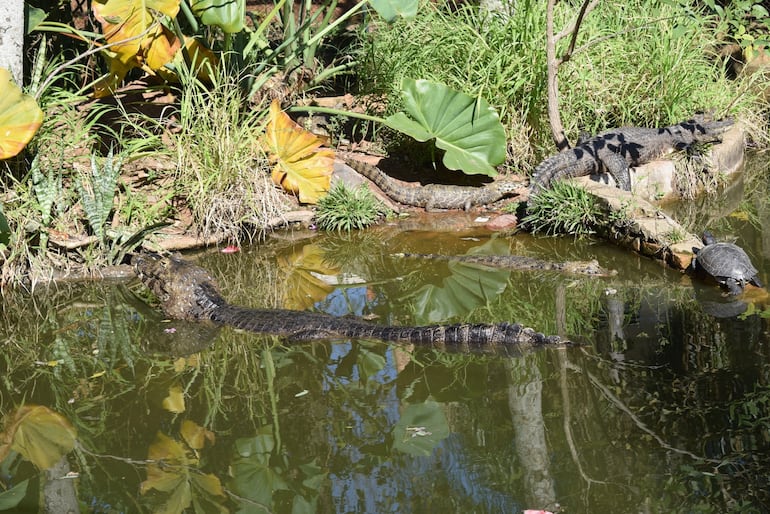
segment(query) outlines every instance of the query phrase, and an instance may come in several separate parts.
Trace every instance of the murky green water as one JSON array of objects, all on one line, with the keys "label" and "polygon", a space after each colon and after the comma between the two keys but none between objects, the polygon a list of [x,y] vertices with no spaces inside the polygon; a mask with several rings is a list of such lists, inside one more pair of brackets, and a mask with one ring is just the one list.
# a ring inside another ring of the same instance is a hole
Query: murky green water
[{"label": "murky green water", "polygon": [[[586,344],[582,347],[515,355],[451,353],[364,340],[291,345],[275,338],[166,321],[142,299],[146,291],[136,283],[104,283],[56,288],[30,296],[7,293],[0,322],[0,410],[7,420],[0,442],[0,492],[0,509],[24,498],[11,512],[38,511],[38,505],[57,498],[50,511],[61,512],[75,501],[83,512],[177,512],[186,507],[197,512],[516,512],[531,508],[568,512],[770,512],[770,352],[766,320],[767,294],[756,290],[738,302],[726,302],[716,289],[599,242],[492,235],[482,229],[438,232],[418,230],[420,221],[411,228],[382,227],[348,237],[307,232],[284,233],[232,255],[206,251],[193,257],[219,277],[225,297],[238,304],[313,310],[365,317],[393,325],[453,321],[518,321],[550,333],[565,333]],[[770,233],[760,230],[768,216],[767,173],[756,172],[732,205],[703,205],[677,214],[743,244],[767,283],[770,279]],[[556,260],[595,258],[620,274],[603,279],[489,269],[477,266],[392,257],[397,252],[526,254]],[[57,463],[58,481],[37,472],[32,462]]]}]

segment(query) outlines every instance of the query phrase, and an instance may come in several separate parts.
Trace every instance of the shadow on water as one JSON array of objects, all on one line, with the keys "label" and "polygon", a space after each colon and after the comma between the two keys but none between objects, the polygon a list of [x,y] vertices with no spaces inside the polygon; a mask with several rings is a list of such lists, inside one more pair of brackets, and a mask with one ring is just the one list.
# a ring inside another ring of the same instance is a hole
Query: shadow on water
[{"label": "shadow on water", "polygon": [[[85,512],[202,512],[516,512],[528,509],[573,512],[764,512],[770,511],[770,402],[767,292],[753,288],[738,298],[726,298],[718,289],[596,241],[492,235],[483,229],[427,231],[419,224],[377,228],[350,236],[304,232],[281,233],[231,256],[209,251],[190,256],[218,277],[224,297],[240,305],[319,311],[397,325],[468,321],[517,321],[549,333],[564,333],[585,344],[577,348],[540,350],[512,357],[489,353],[453,353],[432,349],[352,339],[301,345],[209,325],[164,321],[139,283],[106,283],[59,287],[31,296],[6,292],[0,321],[0,411],[6,419],[0,439],[0,510],[23,512],[78,510]],[[694,220],[706,220],[719,239],[735,240],[744,246],[768,283],[767,236],[760,230],[767,217],[767,175],[760,170],[747,177],[741,202],[714,219],[693,212]],[[596,260],[619,273],[610,279],[491,268],[473,264],[398,257],[395,253],[514,254],[557,260]]]}]

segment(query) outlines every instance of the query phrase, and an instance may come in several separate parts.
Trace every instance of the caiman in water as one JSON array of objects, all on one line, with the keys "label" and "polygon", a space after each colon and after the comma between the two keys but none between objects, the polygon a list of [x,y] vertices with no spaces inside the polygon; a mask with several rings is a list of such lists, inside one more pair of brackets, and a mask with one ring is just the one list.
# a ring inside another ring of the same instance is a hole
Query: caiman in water
[{"label": "caiman in water", "polygon": [[600,266],[597,260],[553,262],[526,256],[512,255],[453,255],[402,253],[392,254],[393,257],[432,259],[484,265],[497,268],[514,269],[528,271],[551,271],[582,275],[610,277],[617,274],[617,270],[608,270]]},{"label": "caiman in water", "polygon": [[610,174],[619,188],[631,191],[631,181],[629,168],[641,165],[660,158],[674,151],[686,149],[696,143],[712,143],[721,141],[721,135],[733,125],[733,120],[727,119],[716,121],[709,121],[706,115],[699,114],[689,120],[673,125],[661,128],[624,127],[610,130],[581,141],[576,147],[565,150],[548,158],[536,167],[533,173],[530,185],[531,194],[536,194],[558,180],[603,173]]},{"label": "caiman in water", "polygon": [[461,209],[468,210],[472,207],[491,204],[508,196],[512,196],[523,185],[519,182],[507,180],[497,180],[489,184],[481,186],[467,186],[440,184],[430,184],[418,186],[408,186],[389,176],[377,167],[354,159],[344,158],[345,162],[356,171],[376,184],[388,197],[401,204],[424,208],[428,211],[438,209]]},{"label": "caiman in water", "polygon": [[516,323],[505,322],[489,324],[468,323],[448,325],[414,326],[394,326],[380,325],[349,317],[335,317],[328,314],[278,309],[254,309],[230,305],[220,294],[215,280],[209,272],[198,266],[174,256],[163,257],[151,254],[135,256],[132,261],[135,271],[144,284],[156,295],[166,316],[176,319],[203,321],[207,320],[254,332],[282,336],[291,341],[306,341],[322,339],[357,338],[372,338],[386,341],[405,342],[434,346],[457,346],[465,348],[493,349],[498,348],[525,349],[534,347],[569,343],[556,336],[547,336]]}]

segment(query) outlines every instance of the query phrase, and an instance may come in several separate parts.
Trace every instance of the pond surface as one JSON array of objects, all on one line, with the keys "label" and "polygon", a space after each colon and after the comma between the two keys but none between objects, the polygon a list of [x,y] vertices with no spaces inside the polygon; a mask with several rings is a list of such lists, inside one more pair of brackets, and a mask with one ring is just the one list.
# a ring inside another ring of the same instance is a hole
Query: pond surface
[{"label": "pond surface", "polygon": [[[74,505],[84,512],[311,512],[519,512],[529,509],[569,512],[770,512],[770,355],[766,291],[753,289],[738,300],[725,299],[715,288],[599,241],[495,235],[481,228],[430,232],[420,219],[346,236],[305,231],[280,233],[229,256],[213,251],[188,256],[217,275],[225,298],[240,305],[311,310],[399,325],[468,321],[518,321],[544,332],[567,334],[583,346],[513,355],[451,352],[364,340],[289,344],[280,339],[186,323],[164,321],[138,282],[59,286],[31,296],[6,292],[0,324],[0,411],[7,420],[0,441],[0,504],[13,512],[62,511]],[[705,228],[746,248],[765,283],[770,281],[770,233],[761,231],[770,217],[767,172],[761,168],[736,185],[741,192],[671,209],[697,232]],[[555,273],[510,271],[460,263],[396,257],[397,252],[453,254],[522,254],[554,260],[592,259],[619,272],[613,278],[586,278]],[[55,467],[53,472],[38,473],[34,465]]]}]

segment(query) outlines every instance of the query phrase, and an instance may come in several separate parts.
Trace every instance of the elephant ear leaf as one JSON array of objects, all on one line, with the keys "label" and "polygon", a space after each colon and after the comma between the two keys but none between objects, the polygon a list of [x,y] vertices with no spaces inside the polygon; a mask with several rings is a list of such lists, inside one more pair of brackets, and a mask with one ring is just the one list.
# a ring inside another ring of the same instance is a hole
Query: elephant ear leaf
[{"label": "elephant ear leaf", "polygon": [[42,123],[43,117],[43,112],[38,106],[34,98],[23,93],[13,81],[10,72],[6,69],[0,67],[0,160],[15,156],[24,148],[34,135]]},{"label": "elephant ear leaf", "polygon": [[416,0],[371,0],[371,5],[386,22],[391,23],[399,16],[405,19],[410,19],[416,16],[419,2]]},{"label": "elephant ear leaf", "polygon": [[467,174],[484,174],[490,176],[496,175],[496,170],[492,167],[503,162],[506,156],[506,139],[503,127],[495,110],[483,98],[476,98],[454,90],[443,84],[422,80],[404,79],[402,91],[406,113],[400,112],[388,117],[385,122],[390,127],[406,134],[419,141],[425,141],[435,138],[437,148],[445,150],[443,161],[447,168],[462,171]]},{"label": "elephant ear leaf", "polygon": [[302,203],[314,204],[329,190],[334,160],[334,153],[332,149],[321,148],[322,142],[318,137],[300,127],[285,113],[281,110],[277,101],[273,101],[264,137],[264,141],[270,153],[271,161],[274,166],[272,173],[272,179],[274,183],[297,195]]}]

